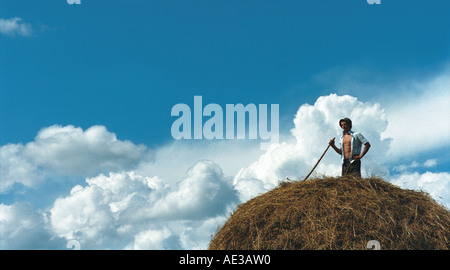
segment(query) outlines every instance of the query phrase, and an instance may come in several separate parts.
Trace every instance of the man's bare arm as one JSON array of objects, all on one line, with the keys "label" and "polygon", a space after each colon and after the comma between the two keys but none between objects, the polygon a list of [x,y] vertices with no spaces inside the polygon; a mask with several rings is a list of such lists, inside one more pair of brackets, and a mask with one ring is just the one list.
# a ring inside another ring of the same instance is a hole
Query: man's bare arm
[{"label": "man's bare arm", "polygon": [[371,146],[371,145],[368,141],[364,146],[364,148],[361,154],[359,155],[355,155],[351,158],[356,159],[362,159],[369,150]]},{"label": "man's bare arm", "polygon": [[329,141],[329,145],[340,155],[342,155],[342,149],[336,147],[335,142],[335,138],[334,138]]}]

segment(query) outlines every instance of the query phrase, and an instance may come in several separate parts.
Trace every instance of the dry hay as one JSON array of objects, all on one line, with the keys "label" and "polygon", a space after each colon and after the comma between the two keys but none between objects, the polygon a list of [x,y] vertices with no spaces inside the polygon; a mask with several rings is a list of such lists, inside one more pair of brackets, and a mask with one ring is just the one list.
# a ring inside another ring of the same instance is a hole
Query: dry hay
[{"label": "dry hay", "polygon": [[420,249],[450,249],[450,212],[424,192],[402,189],[378,178],[361,179],[349,177],[325,177],[296,182],[289,181],[280,183],[278,187],[239,206],[213,238],[208,248],[212,250],[342,250],[367,249],[368,240],[377,240],[383,249],[407,250]]}]

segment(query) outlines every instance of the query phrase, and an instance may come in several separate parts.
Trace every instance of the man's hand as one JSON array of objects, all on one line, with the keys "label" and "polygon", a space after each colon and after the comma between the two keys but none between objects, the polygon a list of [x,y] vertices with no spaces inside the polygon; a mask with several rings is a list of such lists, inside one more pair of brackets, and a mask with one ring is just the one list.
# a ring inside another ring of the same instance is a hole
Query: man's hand
[{"label": "man's hand", "polygon": [[334,145],[335,147],[335,138],[334,138],[329,141],[329,145],[333,147]]},{"label": "man's hand", "polygon": [[353,160],[362,159],[362,156],[360,155],[353,155],[352,158]]}]

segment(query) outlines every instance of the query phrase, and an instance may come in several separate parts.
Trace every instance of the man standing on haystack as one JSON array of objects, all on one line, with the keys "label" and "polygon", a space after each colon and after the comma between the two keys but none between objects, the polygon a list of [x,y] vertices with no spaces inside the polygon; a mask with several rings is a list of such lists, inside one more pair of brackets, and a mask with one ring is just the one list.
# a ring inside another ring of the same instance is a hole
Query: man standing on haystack
[{"label": "man standing on haystack", "polygon": [[[339,154],[341,155],[342,163],[342,176],[349,175],[354,175],[361,178],[361,160],[365,155],[368,151],[371,145],[364,137],[361,133],[356,133],[351,130],[352,126],[352,121],[348,118],[344,118],[339,120],[339,124],[343,131],[343,133],[340,139],[341,148],[337,148],[335,144],[335,137],[329,141],[330,146]],[[362,145],[364,145],[363,151],[361,152]]]}]

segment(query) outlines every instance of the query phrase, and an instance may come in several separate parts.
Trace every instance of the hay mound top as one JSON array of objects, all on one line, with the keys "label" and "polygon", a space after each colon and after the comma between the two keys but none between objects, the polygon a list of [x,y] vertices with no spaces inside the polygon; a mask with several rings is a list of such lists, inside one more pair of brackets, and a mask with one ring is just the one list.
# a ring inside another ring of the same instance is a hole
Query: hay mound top
[{"label": "hay mound top", "polygon": [[361,179],[349,177],[325,177],[296,182],[290,181],[283,182],[273,190],[252,199],[240,205],[210,242],[209,250],[263,250],[280,249],[311,250],[340,250],[367,249],[367,241],[374,240],[379,242],[382,249],[450,249],[450,211],[436,202],[427,194],[423,192],[402,189],[378,178]]}]

